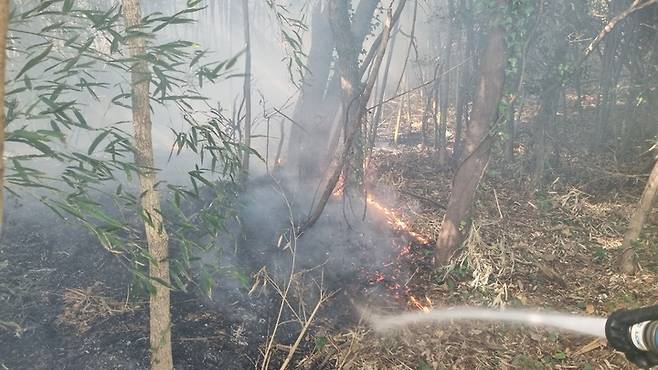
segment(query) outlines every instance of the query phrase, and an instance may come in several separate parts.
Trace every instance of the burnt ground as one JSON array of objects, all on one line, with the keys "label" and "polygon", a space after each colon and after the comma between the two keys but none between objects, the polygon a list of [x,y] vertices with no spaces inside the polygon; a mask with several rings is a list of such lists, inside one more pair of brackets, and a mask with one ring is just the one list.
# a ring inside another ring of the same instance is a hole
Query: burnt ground
[{"label": "burnt ground", "polygon": [[[0,369],[143,369],[148,367],[147,297],[134,282],[124,259],[104,250],[95,237],[74,223],[67,223],[46,209],[25,201],[12,200],[7,215],[7,224],[0,250]],[[204,262],[217,261],[221,268],[215,277],[212,299],[194,290],[172,293],[174,363],[177,369],[252,369],[260,363],[277,320],[281,299],[277,289],[283,289],[291,268],[291,250],[277,239],[288,230],[288,211],[276,185],[269,181],[258,181],[250,186],[248,195],[241,199],[241,226],[230,224],[231,234],[220,242],[226,245],[220,258],[215,252],[202,257]],[[361,204],[353,205],[359,212],[348,210],[349,204],[335,200],[315,228],[296,241],[295,277],[287,298],[292,309],[285,308],[271,351],[270,368],[278,368],[286,356],[318,298],[320,290],[331,297],[322,306],[296,352],[293,364],[304,360],[306,354],[313,353],[330,331],[341,330],[359,321],[352,302],[367,292],[388,302],[389,291],[374,284],[372,277],[387,269],[379,266],[393,257],[394,250],[378,250],[374,248],[397,237],[382,219],[369,217],[364,221],[360,220]],[[313,368],[333,368],[331,363],[323,365],[313,364]]]}]

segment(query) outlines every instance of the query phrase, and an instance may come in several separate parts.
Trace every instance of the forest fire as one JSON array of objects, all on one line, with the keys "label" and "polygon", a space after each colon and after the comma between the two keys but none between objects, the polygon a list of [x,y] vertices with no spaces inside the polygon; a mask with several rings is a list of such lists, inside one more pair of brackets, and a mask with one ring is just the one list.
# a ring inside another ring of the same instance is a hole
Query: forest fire
[{"label": "forest fire", "polygon": [[[395,253],[390,261],[384,264],[385,271],[377,271],[374,275],[369,278],[370,284],[384,284],[392,297],[403,301],[409,307],[428,313],[433,309],[433,303],[429,297],[420,298],[412,293],[409,283],[410,278],[403,278],[405,276],[403,265],[407,259],[414,258],[413,245],[428,245],[431,240],[412,230],[410,225],[404,221],[401,217],[392,210],[386,207],[372,195],[369,195],[367,199],[369,207],[379,214],[383,215],[388,225],[393,229],[403,233],[407,236],[411,237],[411,240],[404,238],[393,238],[392,243]],[[405,279],[407,282],[400,280]]]},{"label": "forest fire", "polygon": [[413,231],[411,227],[399,216],[389,209],[385,207],[379,202],[371,195],[368,195],[367,201],[369,205],[380,212],[384,214],[386,218],[388,223],[392,226],[404,232],[410,236],[417,242],[424,245],[431,243],[429,239]]},{"label": "forest fire", "polygon": [[432,307],[432,301],[427,297],[425,297],[427,304],[424,304],[418,299],[412,295],[409,295],[409,301],[411,304],[424,312],[428,313],[431,311]]}]

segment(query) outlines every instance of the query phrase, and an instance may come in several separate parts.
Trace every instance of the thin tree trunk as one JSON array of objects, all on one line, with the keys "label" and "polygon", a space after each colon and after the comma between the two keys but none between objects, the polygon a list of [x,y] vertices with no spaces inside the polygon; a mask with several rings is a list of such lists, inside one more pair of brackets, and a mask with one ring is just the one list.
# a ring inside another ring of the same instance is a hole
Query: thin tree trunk
[{"label": "thin tree trunk", "polygon": [[252,111],[251,104],[251,57],[252,59],[251,50],[250,25],[248,0],[243,0],[243,17],[245,46],[245,72],[243,88],[243,97],[245,101],[244,144],[242,164],[243,175],[243,181],[247,179],[249,174],[251,138]]},{"label": "thin tree trunk", "polygon": [[463,17],[470,17],[464,19],[466,40],[463,53],[465,61],[471,60],[460,67],[461,80],[460,83],[459,95],[457,99],[455,135],[455,140],[452,158],[451,162],[453,166],[459,166],[462,156],[464,122],[468,126],[467,110],[468,98],[472,95],[471,80],[473,75],[475,62],[474,29],[474,22],[469,14],[473,9],[471,2],[467,0],[462,0],[461,7],[461,13]]},{"label": "thin tree trunk", "polygon": [[[564,63],[567,53],[568,45],[561,40],[555,49],[554,54],[547,67],[548,68],[543,79],[543,87],[541,95],[541,105],[540,110],[537,116],[534,128],[534,143],[533,150],[535,157],[535,166],[532,180],[530,184],[531,190],[537,190],[542,187],[546,163],[546,144],[547,130],[554,130],[554,122],[555,116],[559,108],[560,98],[563,88],[554,88],[553,84],[560,79],[560,75],[559,66]],[[566,40],[566,35],[559,34],[562,40]]]},{"label": "thin tree trunk", "polygon": [[[149,102],[150,94],[149,89],[151,77],[148,64],[141,56],[145,54],[145,38],[132,36],[129,40],[129,51],[131,58],[135,58],[132,68],[132,109],[135,140],[135,161],[141,170],[139,175],[140,199],[149,254],[151,258],[149,264],[149,274],[154,290],[150,296],[149,305],[150,361],[150,369],[168,370],[173,368],[171,340],[170,293],[168,286],[170,282],[168,238],[160,209],[160,201],[155,186],[157,182],[154,166],[151,120]],[[139,0],[123,0],[123,10],[127,26],[132,29],[140,27],[141,15]]]},{"label": "thin tree trunk", "polygon": [[405,77],[410,56],[415,40],[416,25],[417,21],[418,5],[418,0],[414,0],[414,6],[413,13],[411,22],[412,22],[410,34],[410,40],[408,45],[407,50],[400,77],[396,86],[395,92],[397,93],[401,86],[402,82]]},{"label": "thin tree trunk", "polygon": [[[605,146],[607,139],[609,128],[610,115],[612,114],[616,99],[615,88],[617,84],[617,75],[616,71],[623,55],[617,56],[617,50],[620,45],[622,32],[622,27],[617,27],[613,29],[605,40],[605,47],[603,51],[601,77],[599,98],[597,108],[597,124],[591,147],[592,150],[599,151]],[[609,19],[621,12],[627,0],[611,0],[610,4]]]},{"label": "thin tree trunk", "polygon": [[450,79],[450,73],[445,73],[445,71],[449,71],[452,51],[452,45],[454,41],[455,34],[454,29],[455,19],[455,13],[454,0],[448,0],[448,10],[450,19],[444,47],[443,48],[443,59],[439,73],[440,77],[440,119],[437,145],[439,166],[444,167],[447,162],[446,134],[449,103]]},{"label": "thin tree trunk", "polygon": [[[465,157],[456,172],[446,213],[437,239],[435,261],[436,265],[446,265],[461,246],[471,225],[470,217],[475,198],[476,189],[484,173],[490,157],[490,152],[493,140],[489,133],[491,127],[497,119],[498,105],[502,96],[505,76],[506,56],[505,34],[500,22],[491,22],[496,24],[488,33],[482,59],[486,62],[480,64],[479,80],[473,108],[472,120],[468,128],[465,139],[464,152]],[[503,0],[497,2],[503,4]]]},{"label": "thin tree trunk", "polygon": [[9,0],[0,0],[0,81],[2,82],[0,85],[0,236],[2,236],[4,213],[4,174],[5,170],[4,159],[5,131],[6,122],[5,119],[5,83],[6,55],[6,41],[9,19],[10,8],[9,4]]},{"label": "thin tree trunk", "polygon": [[404,103],[404,98],[401,98],[399,101],[395,127],[394,131],[393,140],[394,145],[397,146],[399,142],[399,136],[401,120]]},{"label": "thin tree trunk", "polygon": [[637,256],[634,248],[634,244],[640,237],[641,232],[646,220],[647,216],[651,210],[658,191],[658,161],[655,161],[652,171],[646,185],[639,203],[632,216],[629,227],[624,237],[622,245],[622,253],[619,260],[619,268],[623,273],[630,274],[634,274],[638,269]]},{"label": "thin tree trunk", "polygon": [[[393,57],[393,54],[395,50],[395,45],[399,29],[399,23],[396,26],[397,29],[391,37],[391,45],[389,49],[383,74],[379,84],[379,92],[376,103],[377,105],[373,119],[373,125],[370,143],[370,147],[373,148],[376,140],[378,126],[381,119],[383,108],[383,103],[386,91],[386,87],[388,83],[389,72]],[[407,0],[403,0],[402,7]]]}]

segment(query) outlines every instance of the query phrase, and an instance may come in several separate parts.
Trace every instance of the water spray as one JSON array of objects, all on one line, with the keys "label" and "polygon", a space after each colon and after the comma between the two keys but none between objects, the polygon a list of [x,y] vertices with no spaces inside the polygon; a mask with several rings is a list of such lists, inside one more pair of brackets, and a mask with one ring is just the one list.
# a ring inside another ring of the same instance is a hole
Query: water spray
[{"label": "water spray", "polygon": [[556,313],[538,312],[512,309],[500,311],[467,307],[457,307],[439,310],[435,309],[425,312],[410,312],[397,315],[385,316],[373,314],[367,315],[367,319],[375,330],[381,332],[402,328],[413,324],[436,323],[459,320],[476,321],[490,321],[507,322],[548,327],[579,334],[607,339],[608,343],[615,349],[624,353],[628,360],[643,368],[654,366],[658,365],[658,305],[654,306],[631,310],[620,310],[615,312],[607,318]]}]

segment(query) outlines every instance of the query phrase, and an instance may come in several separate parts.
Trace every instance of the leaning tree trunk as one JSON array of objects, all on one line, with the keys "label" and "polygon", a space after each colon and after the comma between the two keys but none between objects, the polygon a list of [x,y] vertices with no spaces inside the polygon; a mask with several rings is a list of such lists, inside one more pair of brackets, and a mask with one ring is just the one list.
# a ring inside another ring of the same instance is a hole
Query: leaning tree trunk
[{"label": "leaning tree trunk", "polygon": [[479,80],[473,106],[472,119],[465,136],[464,151],[465,158],[456,171],[445,217],[437,239],[435,264],[444,266],[461,246],[470,227],[470,217],[477,187],[484,173],[490,157],[490,152],[493,140],[489,132],[496,119],[504,85],[506,60],[506,50],[504,29],[498,22],[488,33],[479,70]]},{"label": "leaning tree trunk", "polygon": [[3,192],[4,176],[4,154],[5,132],[5,108],[4,104],[5,98],[5,77],[6,55],[6,41],[9,19],[9,0],[0,0],[0,81],[3,81],[0,84],[0,236],[2,235],[2,231],[4,208],[4,196]]},{"label": "leaning tree trunk", "polygon": [[245,118],[243,135],[244,139],[243,143],[242,174],[243,180],[247,179],[249,171],[249,167],[251,140],[252,109],[251,106],[251,46],[250,30],[249,9],[248,0],[243,0],[243,16],[245,45],[245,73],[243,85],[243,96],[245,103]]},{"label": "leaning tree trunk", "polygon": [[624,237],[622,248],[622,254],[619,260],[619,268],[624,273],[633,274],[637,271],[638,267],[636,254],[633,245],[640,238],[640,234],[645,223],[647,216],[651,210],[658,191],[658,159],[654,163],[653,169],[648,180],[639,203],[632,216],[629,227]]},{"label": "leaning tree trunk", "polygon": [[[129,38],[129,55],[134,61],[131,69],[132,75],[132,108],[135,143],[134,155],[136,164],[140,169],[139,179],[140,199],[150,260],[149,265],[149,274],[154,290],[150,297],[149,303],[150,369],[167,370],[173,368],[171,341],[170,293],[168,286],[170,281],[168,253],[168,239],[160,209],[160,200],[155,187],[157,182],[154,164],[149,97],[149,88],[151,76],[148,64],[142,56],[145,54],[145,38],[136,36]],[[123,11],[127,26],[135,32],[140,27],[141,15],[139,0],[123,0]]]}]

